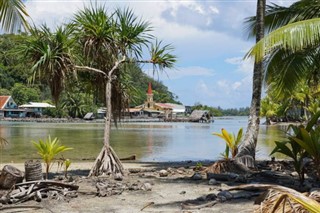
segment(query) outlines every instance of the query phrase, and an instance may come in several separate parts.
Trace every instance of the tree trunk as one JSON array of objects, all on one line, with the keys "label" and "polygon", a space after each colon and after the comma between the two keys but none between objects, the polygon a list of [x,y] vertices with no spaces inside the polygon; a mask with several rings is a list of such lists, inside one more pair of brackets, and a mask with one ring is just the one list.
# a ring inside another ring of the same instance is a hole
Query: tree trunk
[{"label": "tree trunk", "polygon": [[18,169],[12,166],[8,165],[7,165],[3,167],[0,178],[0,188],[3,189],[8,189],[12,188],[14,184],[22,182],[22,181],[24,177],[24,173]]},{"label": "tree trunk", "polygon": [[[255,159],[256,146],[258,137],[260,121],[260,106],[261,96],[262,80],[263,66],[263,62],[254,62],[253,79],[253,88],[249,119],[246,133],[244,139],[244,141],[236,158],[238,162],[242,163],[248,167],[254,167]],[[257,10],[256,17],[257,15],[256,31],[257,35],[256,36],[256,42],[260,41],[264,35],[264,20],[266,4],[266,0],[257,0]]]},{"label": "tree trunk", "polygon": [[111,74],[109,74],[107,79],[106,86],[106,115],[105,119],[104,138],[104,145],[98,156],[95,161],[94,165],[89,174],[89,176],[97,176],[105,174],[109,175],[110,174],[115,174],[119,173],[123,175],[123,170],[124,170],[120,160],[116,154],[113,150],[110,145],[110,133],[111,127],[112,111],[111,100],[112,78]]}]

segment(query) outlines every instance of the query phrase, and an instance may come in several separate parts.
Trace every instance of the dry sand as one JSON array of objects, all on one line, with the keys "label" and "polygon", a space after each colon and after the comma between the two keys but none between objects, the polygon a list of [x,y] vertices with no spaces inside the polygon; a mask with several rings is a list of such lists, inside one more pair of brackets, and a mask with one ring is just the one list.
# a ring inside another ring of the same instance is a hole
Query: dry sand
[{"label": "dry sand", "polygon": [[[253,212],[253,209],[258,207],[253,205],[253,199],[243,199],[227,201],[223,203],[219,203],[211,207],[193,210],[182,210],[181,204],[189,200],[193,200],[211,193],[218,193],[221,185],[210,186],[204,176],[203,180],[192,180],[192,169],[185,169],[189,171],[183,174],[161,177],[154,175],[149,175],[153,173],[129,175],[124,178],[124,181],[130,179],[130,181],[138,181],[142,183],[149,183],[153,186],[151,191],[125,191],[121,194],[108,197],[98,197],[95,185],[97,181],[103,180],[99,178],[91,178],[91,179],[84,177],[88,174],[93,162],[80,162],[78,163],[72,163],[70,167],[70,175],[76,180],[76,184],[80,186],[77,198],[73,198],[68,201],[44,200],[38,203],[34,201],[29,201],[23,204],[40,206],[42,209],[25,209],[5,210],[1,212],[16,212],[55,213],[89,213],[134,212],[201,212],[242,213]],[[155,163],[124,163],[125,169],[134,168],[145,170],[155,169],[158,171],[164,168],[173,167],[180,167],[189,168],[195,166],[195,162],[177,164]],[[24,164],[9,164],[23,171],[24,171]],[[54,165],[51,171],[56,173],[57,169],[57,165]],[[152,204],[145,208],[144,207],[152,202]]]}]

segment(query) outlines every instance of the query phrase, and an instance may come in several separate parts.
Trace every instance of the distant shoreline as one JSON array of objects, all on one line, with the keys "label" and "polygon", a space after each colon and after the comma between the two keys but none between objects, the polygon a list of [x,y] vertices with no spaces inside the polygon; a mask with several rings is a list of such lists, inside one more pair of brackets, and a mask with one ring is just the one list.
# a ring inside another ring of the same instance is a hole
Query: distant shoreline
[{"label": "distant shoreline", "polygon": [[[2,118],[0,121],[9,122],[26,122],[47,123],[105,123],[105,119],[95,119],[89,120],[77,118]],[[194,122],[183,120],[167,120],[167,121],[162,118],[124,118],[120,120],[122,121],[118,121],[116,122],[123,123],[130,123],[159,122],[171,123],[182,122],[187,122],[194,123]],[[272,126],[278,125],[283,126],[296,125],[303,124],[303,122],[274,122],[269,125]],[[224,116],[220,117],[214,117],[214,120],[231,120],[235,118],[233,117],[248,117],[246,116]],[[266,125],[265,122],[261,122],[260,125]]]},{"label": "distant shoreline", "polygon": [[[6,118],[4,119],[0,119],[0,123],[1,121],[12,122],[30,122],[49,123],[103,123],[106,121],[103,119],[96,119],[88,120],[76,118]],[[121,122],[164,122],[163,119],[155,118],[149,118],[145,119],[121,119]]]}]

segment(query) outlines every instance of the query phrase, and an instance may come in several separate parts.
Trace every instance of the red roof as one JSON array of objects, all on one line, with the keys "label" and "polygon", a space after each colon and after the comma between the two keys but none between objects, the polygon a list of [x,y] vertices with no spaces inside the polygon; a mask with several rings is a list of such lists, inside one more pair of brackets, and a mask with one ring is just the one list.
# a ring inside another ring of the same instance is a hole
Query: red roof
[{"label": "red roof", "polygon": [[149,82],[148,89],[147,95],[148,94],[152,94],[152,91],[151,82]]},{"label": "red roof", "polygon": [[10,96],[0,96],[0,109],[3,109],[8,100],[9,100]]},{"label": "red roof", "polygon": [[172,109],[173,107],[167,104],[163,103],[156,103],[156,105],[161,107],[164,108],[168,109]]}]

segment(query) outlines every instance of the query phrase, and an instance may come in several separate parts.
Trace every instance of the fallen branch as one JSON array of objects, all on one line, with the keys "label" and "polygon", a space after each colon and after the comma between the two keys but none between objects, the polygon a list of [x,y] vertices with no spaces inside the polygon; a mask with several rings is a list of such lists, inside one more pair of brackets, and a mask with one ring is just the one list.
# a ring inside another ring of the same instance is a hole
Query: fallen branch
[{"label": "fallen branch", "polygon": [[40,181],[31,181],[17,184],[14,186],[21,186],[33,184],[36,184],[40,186],[41,185],[49,186],[53,185],[54,186],[58,186],[64,188],[69,188],[73,190],[78,190],[79,188],[79,186],[71,184],[64,183],[55,181],[42,180]]},{"label": "fallen branch", "polygon": [[43,208],[40,206],[36,206],[20,205],[11,205],[9,206],[1,206],[0,209],[1,210],[15,209],[28,208],[39,209]]},{"label": "fallen branch", "polygon": [[16,189],[10,191],[0,199],[0,203],[5,204],[12,204],[21,203],[33,199],[39,202],[44,198],[51,198],[64,199],[69,198],[76,197],[79,186],[60,182],[53,181],[41,180],[39,181],[32,181],[16,184],[15,187]]}]

